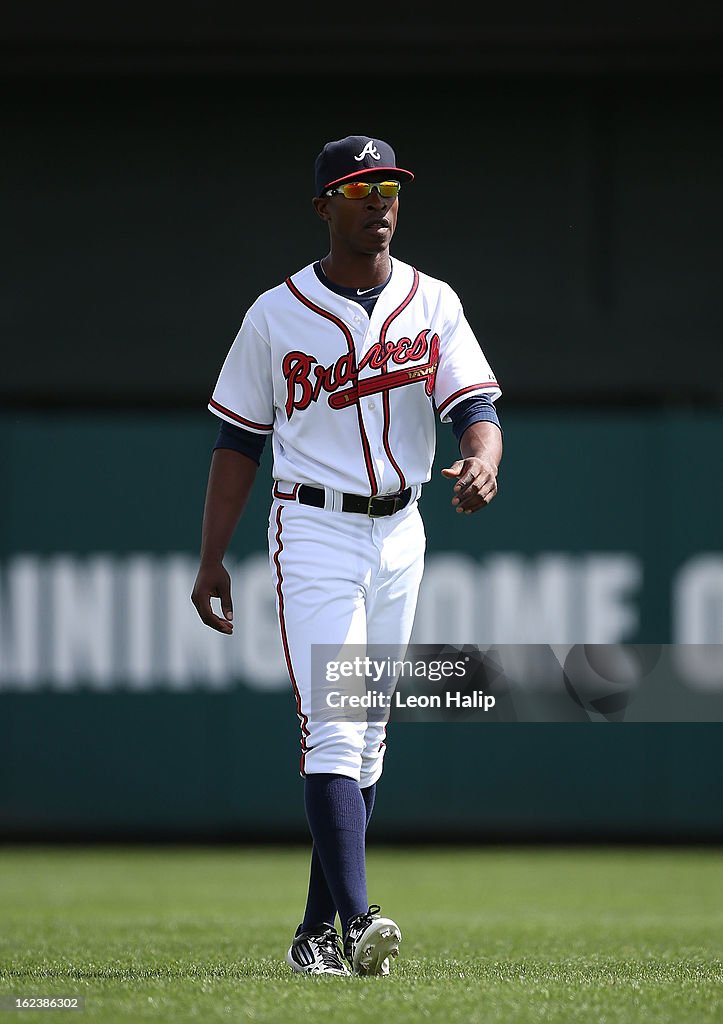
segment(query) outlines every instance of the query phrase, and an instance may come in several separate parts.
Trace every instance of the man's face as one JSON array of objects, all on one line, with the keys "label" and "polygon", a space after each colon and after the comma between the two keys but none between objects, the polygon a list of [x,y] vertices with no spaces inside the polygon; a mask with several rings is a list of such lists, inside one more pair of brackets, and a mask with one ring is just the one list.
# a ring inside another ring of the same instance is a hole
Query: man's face
[{"label": "man's face", "polygon": [[[341,248],[354,253],[373,255],[388,249],[396,227],[398,211],[398,197],[383,197],[377,189],[373,189],[367,197],[359,199],[349,199],[339,193],[329,196],[317,197],[312,201],[318,215],[329,224],[333,248]],[[392,174],[380,172],[361,176],[359,180],[367,182],[380,182],[394,180]]]}]

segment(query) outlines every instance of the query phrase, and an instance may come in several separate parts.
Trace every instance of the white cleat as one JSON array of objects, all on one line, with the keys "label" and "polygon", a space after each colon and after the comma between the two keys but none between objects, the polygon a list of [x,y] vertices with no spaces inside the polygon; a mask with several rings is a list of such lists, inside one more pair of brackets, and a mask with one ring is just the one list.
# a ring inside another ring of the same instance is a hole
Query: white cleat
[{"label": "white cleat", "polygon": [[339,944],[339,935],[333,927],[330,926],[316,930],[302,933],[294,937],[286,957],[287,964],[298,973],[321,975],[351,976],[342,956]]},{"label": "white cleat", "polygon": [[397,924],[390,919],[378,916],[381,908],[377,905],[371,905],[366,913],[354,916],[349,922],[344,944],[344,954],[352,968],[352,973],[356,975],[371,975],[388,976],[390,972],[390,958],[398,957],[401,932]]}]

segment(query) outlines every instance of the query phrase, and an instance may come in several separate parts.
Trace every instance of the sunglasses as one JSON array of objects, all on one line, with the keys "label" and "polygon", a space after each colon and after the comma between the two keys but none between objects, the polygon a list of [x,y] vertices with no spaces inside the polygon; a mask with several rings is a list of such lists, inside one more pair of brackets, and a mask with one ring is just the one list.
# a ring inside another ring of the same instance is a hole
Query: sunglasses
[{"label": "sunglasses", "polygon": [[357,181],[343,184],[328,190],[324,193],[329,196],[339,193],[347,199],[362,199],[368,197],[375,188],[383,198],[393,198],[399,194],[402,185],[397,181],[388,181],[378,182]]}]

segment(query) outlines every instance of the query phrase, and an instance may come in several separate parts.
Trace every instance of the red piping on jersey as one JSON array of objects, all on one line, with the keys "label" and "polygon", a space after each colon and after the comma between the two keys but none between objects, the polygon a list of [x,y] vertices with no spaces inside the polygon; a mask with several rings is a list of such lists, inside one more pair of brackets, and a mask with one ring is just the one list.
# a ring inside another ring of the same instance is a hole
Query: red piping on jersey
[{"label": "red piping on jersey", "polygon": [[302,737],[301,744],[300,774],[305,775],[305,758],[307,750],[306,741],[309,734],[308,725],[308,718],[302,711],[300,692],[297,685],[291,659],[284,616],[283,579],[279,558],[283,548],[281,537],[282,528],[281,517],[283,506],[279,506],[276,516],[277,529],[276,538],[277,548],[273,559],[277,573],[277,580],[278,610],[282,642],[287,668],[295,695],[297,713],[301,726]]},{"label": "red piping on jersey", "polygon": [[230,410],[211,398],[208,404],[215,409],[247,427],[257,430],[267,432],[273,430],[273,424],[260,424],[242,417]]},{"label": "red piping on jersey", "polygon": [[[400,490],[404,490],[406,486],[406,481],[403,473],[392,454],[389,440],[390,412],[389,390],[385,388],[382,399],[383,409],[383,445],[388,458],[398,476],[400,483]],[[413,268],[413,281],[410,291],[403,301],[388,317],[382,327],[380,334],[380,345],[383,352],[385,344],[387,332],[394,319],[407,307],[418,290],[419,276],[417,269]],[[385,363],[381,369],[382,375],[387,374],[387,367]]]},{"label": "red piping on jersey", "polygon": [[[289,276],[285,283],[293,295],[304,305],[318,315],[330,321],[340,329],[346,340],[349,352],[352,358],[352,370],[354,383],[358,380],[358,372],[356,362],[356,355],[353,338],[349,329],[340,319],[328,311],[313,303],[297,289]],[[359,428],[364,458],[372,496],[378,494],[378,488],[369,443],[364,426],[361,409],[357,403],[357,412]]]},{"label": "red piping on jersey", "polygon": [[437,409],[439,415],[442,416],[443,412],[450,404],[455,399],[464,394],[481,389],[490,388],[496,388],[500,385],[495,381],[490,381],[471,385],[457,391],[447,398]]}]

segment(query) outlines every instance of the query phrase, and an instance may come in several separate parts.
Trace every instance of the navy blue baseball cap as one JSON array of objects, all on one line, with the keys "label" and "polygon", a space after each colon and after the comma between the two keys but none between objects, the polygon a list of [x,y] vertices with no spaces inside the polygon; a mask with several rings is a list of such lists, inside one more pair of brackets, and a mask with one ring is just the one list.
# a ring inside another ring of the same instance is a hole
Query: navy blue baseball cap
[{"label": "navy blue baseball cap", "polygon": [[315,163],[315,180],[316,194],[321,195],[328,189],[342,182],[362,178],[376,172],[388,172],[400,181],[409,182],[415,178],[413,173],[397,166],[394,150],[389,144],[381,140],[362,135],[348,137],[327,143],[317,157]]}]

